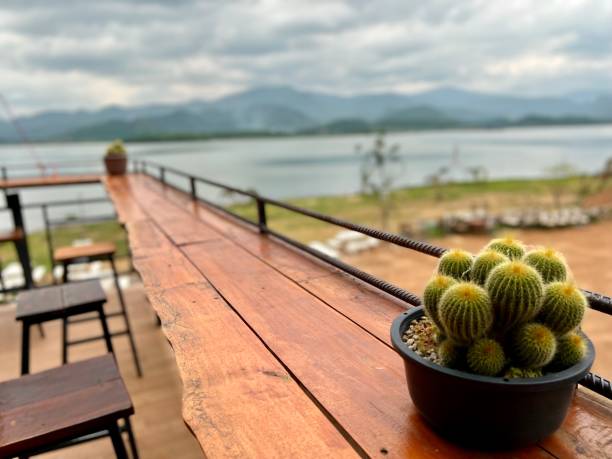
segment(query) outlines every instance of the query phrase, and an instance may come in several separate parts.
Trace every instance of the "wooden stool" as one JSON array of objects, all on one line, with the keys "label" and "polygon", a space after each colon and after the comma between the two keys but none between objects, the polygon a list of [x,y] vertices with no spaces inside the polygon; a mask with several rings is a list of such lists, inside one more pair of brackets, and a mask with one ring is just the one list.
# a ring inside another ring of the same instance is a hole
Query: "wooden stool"
[{"label": "wooden stool", "polygon": [[[113,243],[105,242],[78,246],[58,247],[53,253],[54,263],[63,265],[63,282],[68,282],[68,276],[69,266],[73,264],[88,263],[100,260],[109,262],[111,266],[115,285],[120,305],[120,311],[113,313],[109,313],[106,317],[123,316],[126,327],[124,331],[113,333],[113,337],[127,334],[132,352],[135,366],[138,376],[142,376],[141,368],[134,339],[132,333],[130,324],[114,260],[114,256],[116,251],[116,247]],[[91,320],[96,318],[81,318],[76,320],[72,320],[67,323],[70,323]]]},{"label": "wooden stool", "polygon": [[[102,356],[0,383],[0,404],[2,411],[0,418],[0,457],[26,457],[110,436],[117,458],[124,459],[128,457],[120,433],[126,430],[133,458],[139,458],[129,418],[135,412],[130,398],[112,355]],[[121,428],[117,423],[121,418],[125,422]]]},{"label": "wooden stool", "polygon": [[[47,321],[61,319],[63,324],[62,331],[62,364],[67,363],[68,351],[69,346],[104,338],[108,352],[113,352],[112,342],[103,306],[106,301],[106,297],[98,279],[30,290],[19,294],[17,300],[16,320],[22,321],[22,340],[21,375],[29,373],[29,361],[30,327],[35,324],[41,324]],[[68,342],[67,329],[68,317],[97,311],[104,335]]]}]

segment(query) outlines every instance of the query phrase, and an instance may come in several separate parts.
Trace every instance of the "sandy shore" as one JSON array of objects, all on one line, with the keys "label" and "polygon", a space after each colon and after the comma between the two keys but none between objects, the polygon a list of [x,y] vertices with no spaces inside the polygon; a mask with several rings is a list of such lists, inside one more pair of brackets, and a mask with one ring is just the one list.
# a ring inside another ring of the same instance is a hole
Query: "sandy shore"
[{"label": "sandy shore", "polygon": [[[607,295],[612,297],[612,221],[608,220],[583,227],[557,230],[521,230],[508,233],[523,240],[526,244],[551,246],[564,253],[573,272],[574,277],[580,287]],[[385,244],[377,249],[357,255],[344,257],[346,261],[395,284],[420,295],[436,264],[436,259],[399,247]],[[584,330],[595,344],[597,352],[594,371],[608,379],[612,378],[612,317],[595,311],[588,311],[584,324]],[[485,235],[454,235],[430,241],[443,247],[459,247],[476,252],[491,238]]]}]

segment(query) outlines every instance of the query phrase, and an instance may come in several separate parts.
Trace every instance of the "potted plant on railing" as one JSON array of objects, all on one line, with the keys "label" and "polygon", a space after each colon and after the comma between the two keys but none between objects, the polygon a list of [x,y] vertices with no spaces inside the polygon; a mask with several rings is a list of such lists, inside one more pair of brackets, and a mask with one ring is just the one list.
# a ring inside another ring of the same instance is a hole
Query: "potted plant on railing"
[{"label": "potted plant on railing", "polygon": [[125,148],[123,142],[119,139],[112,142],[108,147],[104,159],[106,170],[108,175],[121,175],[125,174],[127,165],[127,157]]},{"label": "potted plant on railing", "polygon": [[577,382],[587,374],[594,360],[594,346],[579,328],[588,302],[572,280],[563,256],[551,248],[537,248],[528,251],[521,242],[507,238],[493,240],[476,256],[459,249],[450,250],[441,257],[435,274],[424,290],[423,307],[409,309],[393,322],[391,333],[393,346],[404,359],[408,388],[414,404],[425,419],[443,435],[468,446],[482,448],[510,448],[524,446],[541,440],[559,428],[565,418]]}]

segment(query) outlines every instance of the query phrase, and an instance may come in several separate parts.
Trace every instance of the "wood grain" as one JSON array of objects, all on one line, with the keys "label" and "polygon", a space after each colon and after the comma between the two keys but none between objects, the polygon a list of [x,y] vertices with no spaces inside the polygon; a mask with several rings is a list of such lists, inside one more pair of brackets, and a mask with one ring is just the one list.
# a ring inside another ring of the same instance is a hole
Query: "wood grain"
[{"label": "wood grain", "polygon": [[209,285],[204,283],[164,290],[151,299],[162,321],[165,333],[174,349],[184,386],[183,416],[198,439],[208,457],[264,458],[307,457],[358,457],[353,449],[309,399],[257,338]]},{"label": "wood grain", "polygon": [[[408,395],[402,361],[393,350],[276,271],[232,242],[222,241],[187,246],[183,249],[185,253],[306,388],[370,457],[478,457],[477,453],[464,450],[444,440],[429,429],[418,414]],[[538,448],[529,448],[515,453],[514,458],[521,455],[548,456]],[[240,263],[227,263],[227,259],[240,260]]]},{"label": "wood grain", "polygon": [[40,447],[94,431],[105,426],[109,419],[118,419],[130,415],[134,412],[129,396],[111,354],[103,356],[11,380],[0,384],[0,403],[2,414],[0,418],[0,456],[9,457],[20,450]]},{"label": "wood grain", "polygon": [[114,254],[116,250],[115,244],[111,242],[98,242],[80,246],[66,246],[57,248],[54,252],[54,260],[57,262],[69,261],[85,257],[96,257]]}]

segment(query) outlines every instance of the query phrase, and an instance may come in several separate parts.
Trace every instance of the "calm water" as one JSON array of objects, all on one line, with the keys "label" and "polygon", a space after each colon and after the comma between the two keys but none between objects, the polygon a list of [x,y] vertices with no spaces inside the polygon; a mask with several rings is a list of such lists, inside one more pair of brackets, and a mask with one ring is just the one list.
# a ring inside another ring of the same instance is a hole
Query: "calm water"
[{"label": "calm water", "polygon": [[[373,135],[348,135],[344,136],[300,137],[268,139],[232,139],[208,141],[137,143],[128,145],[129,156],[148,159],[199,175],[211,178],[244,188],[250,188],[270,197],[283,198],[317,195],[351,193],[359,190],[359,157],[355,151],[356,145],[369,146],[373,139]],[[561,162],[571,163],[581,172],[596,172],[602,168],[607,158],[612,157],[612,125],[602,126],[546,128],[521,128],[497,130],[457,130],[388,134],[388,144],[398,144],[403,160],[401,173],[396,183],[400,185],[422,184],[427,176],[444,167],[451,167],[454,180],[469,179],[468,167],[484,166],[490,178],[533,177],[546,176],[550,167]],[[0,164],[6,165],[16,175],[11,166],[39,161],[45,164],[49,173],[57,170],[61,161],[96,161],[103,154],[106,143],[81,143],[37,145],[32,148],[19,146],[0,146]],[[49,190],[24,190],[22,195],[25,202],[103,195],[101,189],[92,186]],[[73,210],[73,212],[96,213],[100,209],[91,207]],[[36,222],[37,217],[28,215],[29,220]],[[81,165],[92,170],[91,163]],[[79,172],[80,168],[76,167],[70,172]]]}]

